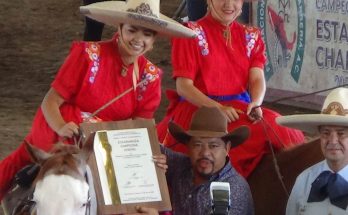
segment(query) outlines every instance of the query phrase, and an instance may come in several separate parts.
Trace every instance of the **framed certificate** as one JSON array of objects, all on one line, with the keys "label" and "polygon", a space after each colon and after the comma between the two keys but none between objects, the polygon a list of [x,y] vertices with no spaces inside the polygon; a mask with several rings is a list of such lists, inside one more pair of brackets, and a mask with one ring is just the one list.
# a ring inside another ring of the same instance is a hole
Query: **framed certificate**
[{"label": "framed certificate", "polygon": [[89,160],[89,164],[92,170],[98,205],[98,215],[114,214],[135,213],[135,205],[156,208],[160,211],[171,211],[171,206],[167,184],[164,172],[156,166],[152,159],[152,155],[160,155],[160,150],[154,120],[126,120],[126,121],[92,123],[82,123],[80,126],[84,140],[84,144],[93,144],[93,152]]}]

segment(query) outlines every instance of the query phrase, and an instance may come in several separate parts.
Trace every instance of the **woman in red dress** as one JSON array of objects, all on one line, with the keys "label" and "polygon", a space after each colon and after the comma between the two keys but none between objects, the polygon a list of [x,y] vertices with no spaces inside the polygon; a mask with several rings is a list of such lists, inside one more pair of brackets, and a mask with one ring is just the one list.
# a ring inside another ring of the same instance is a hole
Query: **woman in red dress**
[{"label": "woman in red dress", "polygon": [[[198,34],[197,38],[189,39],[172,39],[172,54],[173,76],[176,81],[177,93],[172,91],[167,93],[170,102],[166,116],[158,125],[158,132],[161,142],[177,151],[186,152],[185,144],[177,144],[167,131],[167,124],[170,119],[187,130],[193,112],[200,106],[215,106],[220,108],[226,115],[229,121],[229,131],[241,125],[248,125],[251,130],[251,136],[248,141],[230,151],[230,160],[239,173],[245,177],[249,175],[259,162],[264,154],[271,150],[266,141],[270,140],[276,151],[291,144],[296,144],[304,142],[304,135],[299,131],[279,126],[275,123],[275,119],[279,114],[271,110],[259,106],[263,103],[266,87],[263,69],[266,61],[265,52],[265,45],[262,39],[260,31],[256,28],[242,25],[235,21],[242,11],[243,0],[208,0],[208,14],[196,22],[190,22],[186,24]],[[264,118],[264,122],[259,119]]]},{"label": "woman in red dress", "polygon": [[[110,41],[96,42],[74,42],[71,47],[70,53],[61,67],[35,116],[30,133],[25,137],[26,141],[44,150],[50,150],[53,144],[62,139],[71,145],[73,135],[78,135],[78,124],[84,121],[113,121],[138,118],[152,118],[160,102],[161,88],[161,70],[155,66],[142,55],[151,49],[157,34],[171,36],[193,37],[195,35],[193,31],[169,19],[162,19],[159,10],[159,1],[130,0],[126,2],[122,1],[114,1],[98,3],[92,5],[81,7],[81,12],[86,13],[90,17],[104,23],[119,26],[118,32]],[[0,200],[10,187],[13,178],[16,172],[31,162],[23,143],[13,152],[0,163]],[[128,89],[132,89],[129,93],[98,113],[96,117],[91,117],[93,113],[105,104]],[[108,11],[114,9],[113,13],[104,14],[104,11]]]}]

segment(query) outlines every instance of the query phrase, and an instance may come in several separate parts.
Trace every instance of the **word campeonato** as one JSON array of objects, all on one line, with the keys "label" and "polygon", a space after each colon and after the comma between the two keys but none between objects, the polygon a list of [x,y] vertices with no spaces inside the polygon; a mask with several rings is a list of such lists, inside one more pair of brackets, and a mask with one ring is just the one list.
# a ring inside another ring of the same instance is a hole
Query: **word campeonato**
[{"label": "word campeonato", "polygon": [[348,14],[348,1],[346,0],[315,0],[316,2],[316,9],[321,12],[334,13]]}]

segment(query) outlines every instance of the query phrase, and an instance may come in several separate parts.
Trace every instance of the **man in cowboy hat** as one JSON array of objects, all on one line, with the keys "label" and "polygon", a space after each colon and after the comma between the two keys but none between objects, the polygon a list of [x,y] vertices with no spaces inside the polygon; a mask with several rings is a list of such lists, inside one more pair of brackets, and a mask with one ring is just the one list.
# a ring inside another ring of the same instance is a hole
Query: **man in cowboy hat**
[{"label": "man in cowboy hat", "polygon": [[184,131],[181,127],[171,121],[168,126],[170,133],[181,143],[188,145],[188,156],[175,152],[162,146],[162,153],[167,154],[167,159],[168,169],[166,174],[168,184],[171,190],[171,198],[174,215],[180,214],[200,215],[211,214],[211,209],[210,185],[212,181],[227,182],[230,184],[230,196],[231,206],[228,214],[239,215],[244,215],[253,214],[253,204],[250,189],[244,178],[240,176],[232,166],[229,160],[228,153],[230,149],[244,142],[249,136],[249,130],[247,126],[242,126],[227,134],[227,120],[223,113],[217,108],[200,107],[195,113],[192,119],[189,131]]},{"label": "man in cowboy hat", "polygon": [[282,125],[302,130],[309,133],[319,133],[322,152],[326,159],[310,167],[304,171],[298,176],[288,201],[286,212],[287,215],[304,214],[313,214],[318,215],[325,214],[339,215],[348,214],[348,121],[348,88],[337,88],[329,93],[324,102],[322,110],[320,114],[313,114],[284,116],[277,118],[277,122]]}]

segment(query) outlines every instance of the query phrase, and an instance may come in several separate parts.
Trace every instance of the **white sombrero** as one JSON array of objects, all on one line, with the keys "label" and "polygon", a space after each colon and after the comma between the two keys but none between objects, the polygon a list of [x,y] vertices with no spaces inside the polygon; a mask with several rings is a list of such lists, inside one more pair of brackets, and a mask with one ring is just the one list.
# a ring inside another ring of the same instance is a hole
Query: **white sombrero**
[{"label": "white sombrero", "polygon": [[88,5],[80,7],[80,12],[86,16],[90,18],[106,24],[117,27],[119,24],[126,23],[134,25],[140,26],[151,29],[157,32],[162,35],[170,36],[185,37],[195,37],[196,35],[194,31],[184,26],[170,18],[160,13],[159,9],[160,5],[160,0],[127,0],[126,2],[122,1],[108,1],[95,3]]},{"label": "white sombrero", "polygon": [[318,133],[318,126],[323,125],[346,126],[348,127],[348,88],[337,88],[329,93],[324,102],[322,110],[320,114],[306,114],[285,116],[281,116],[276,118],[276,122],[281,125],[302,130],[309,133]]}]

